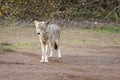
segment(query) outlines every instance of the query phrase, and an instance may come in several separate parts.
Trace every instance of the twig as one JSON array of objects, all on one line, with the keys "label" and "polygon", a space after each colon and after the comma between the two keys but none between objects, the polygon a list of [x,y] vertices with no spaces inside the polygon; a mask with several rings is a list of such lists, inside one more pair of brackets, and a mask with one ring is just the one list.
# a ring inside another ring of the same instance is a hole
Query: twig
[{"label": "twig", "polygon": [[107,19],[116,9],[120,7],[120,5],[119,5],[113,9],[104,19]]}]

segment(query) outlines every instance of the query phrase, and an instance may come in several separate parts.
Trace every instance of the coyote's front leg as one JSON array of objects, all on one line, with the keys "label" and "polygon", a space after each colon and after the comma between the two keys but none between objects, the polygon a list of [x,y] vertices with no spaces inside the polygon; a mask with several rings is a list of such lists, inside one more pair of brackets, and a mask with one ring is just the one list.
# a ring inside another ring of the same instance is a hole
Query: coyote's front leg
[{"label": "coyote's front leg", "polygon": [[42,52],[42,57],[40,61],[41,62],[48,62],[48,56],[47,58],[48,49],[48,45],[47,44],[43,45],[45,44],[41,44]]},{"label": "coyote's front leg", "polygon": [[46,44],[45,47],[45,52],[44,56],[45,58],[45,62],[48,62],[48,55],[47,57],[48,53],[48,44]]},{"label": "coyote's front leg", "polygon": [[41,43],[42,52],[42,56],[40,62],[44,62],[44,57],[45,59],[44,55],[45,51],[45,45],[44,47],[43,43]]}]

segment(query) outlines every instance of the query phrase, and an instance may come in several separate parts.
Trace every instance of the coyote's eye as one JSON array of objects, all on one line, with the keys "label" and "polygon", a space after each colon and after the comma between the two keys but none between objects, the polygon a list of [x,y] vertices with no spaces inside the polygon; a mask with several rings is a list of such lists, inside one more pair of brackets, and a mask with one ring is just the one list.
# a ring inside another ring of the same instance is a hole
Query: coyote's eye
[{"label": "coyote's eye", "polygon": [[40,32],[37,34],[40,35]]},{"label": "coyote's eye", "polygon": [[45,34],[45,32],[44,31],[40,31],[36,34],[41,35]]}]

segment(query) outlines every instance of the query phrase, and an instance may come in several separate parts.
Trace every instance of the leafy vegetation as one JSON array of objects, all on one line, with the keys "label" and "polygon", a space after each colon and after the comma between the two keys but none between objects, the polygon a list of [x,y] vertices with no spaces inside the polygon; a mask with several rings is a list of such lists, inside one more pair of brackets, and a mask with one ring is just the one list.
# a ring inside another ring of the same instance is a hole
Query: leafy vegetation
[{"label": "leafy vegetation", "polygon": [[111,21],[120,22],[120,1],[118,0],[0,0],[0,16],[5,19],[8,19],[8,17],[16,19],[32,19],[37,17],[45,19],[46,18],[58,19],[59,18],[65,18],[70,19],[74,17],[81,17],[86,19],[90,18],[95,19],[109,20]]}]

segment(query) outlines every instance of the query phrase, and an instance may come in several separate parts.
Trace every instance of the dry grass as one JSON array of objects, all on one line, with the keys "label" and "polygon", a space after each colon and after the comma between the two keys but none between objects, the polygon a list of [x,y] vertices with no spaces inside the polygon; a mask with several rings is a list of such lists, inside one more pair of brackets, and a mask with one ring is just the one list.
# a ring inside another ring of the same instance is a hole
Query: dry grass
[{"label": "dry grass", "polygon": [[[82,30],[78,28],[70,28],[68,29],[62,29],[61,40],[62,45],[63,49],[65,47],[71,47],[69,46],[64,46],[64,44],[71,45],[99,45],[103,46],[108,45],[116,46],[120,46],[120,33],[103,33],[92,30]],[[38,50],[39,52],[40,46],[40,45],[37,34],[36,33],[35,28],[31,27],[3,27],[5,28],[0,28],[0,34],[1,32],[0,36],[1,37],[0,40],[1,45],[3,43],[11,44],[13,46],[7,46],[7,45],[4,47],[10,47],[7,49],[22,50],[29,50],[27,51],[32,50]]]}]

